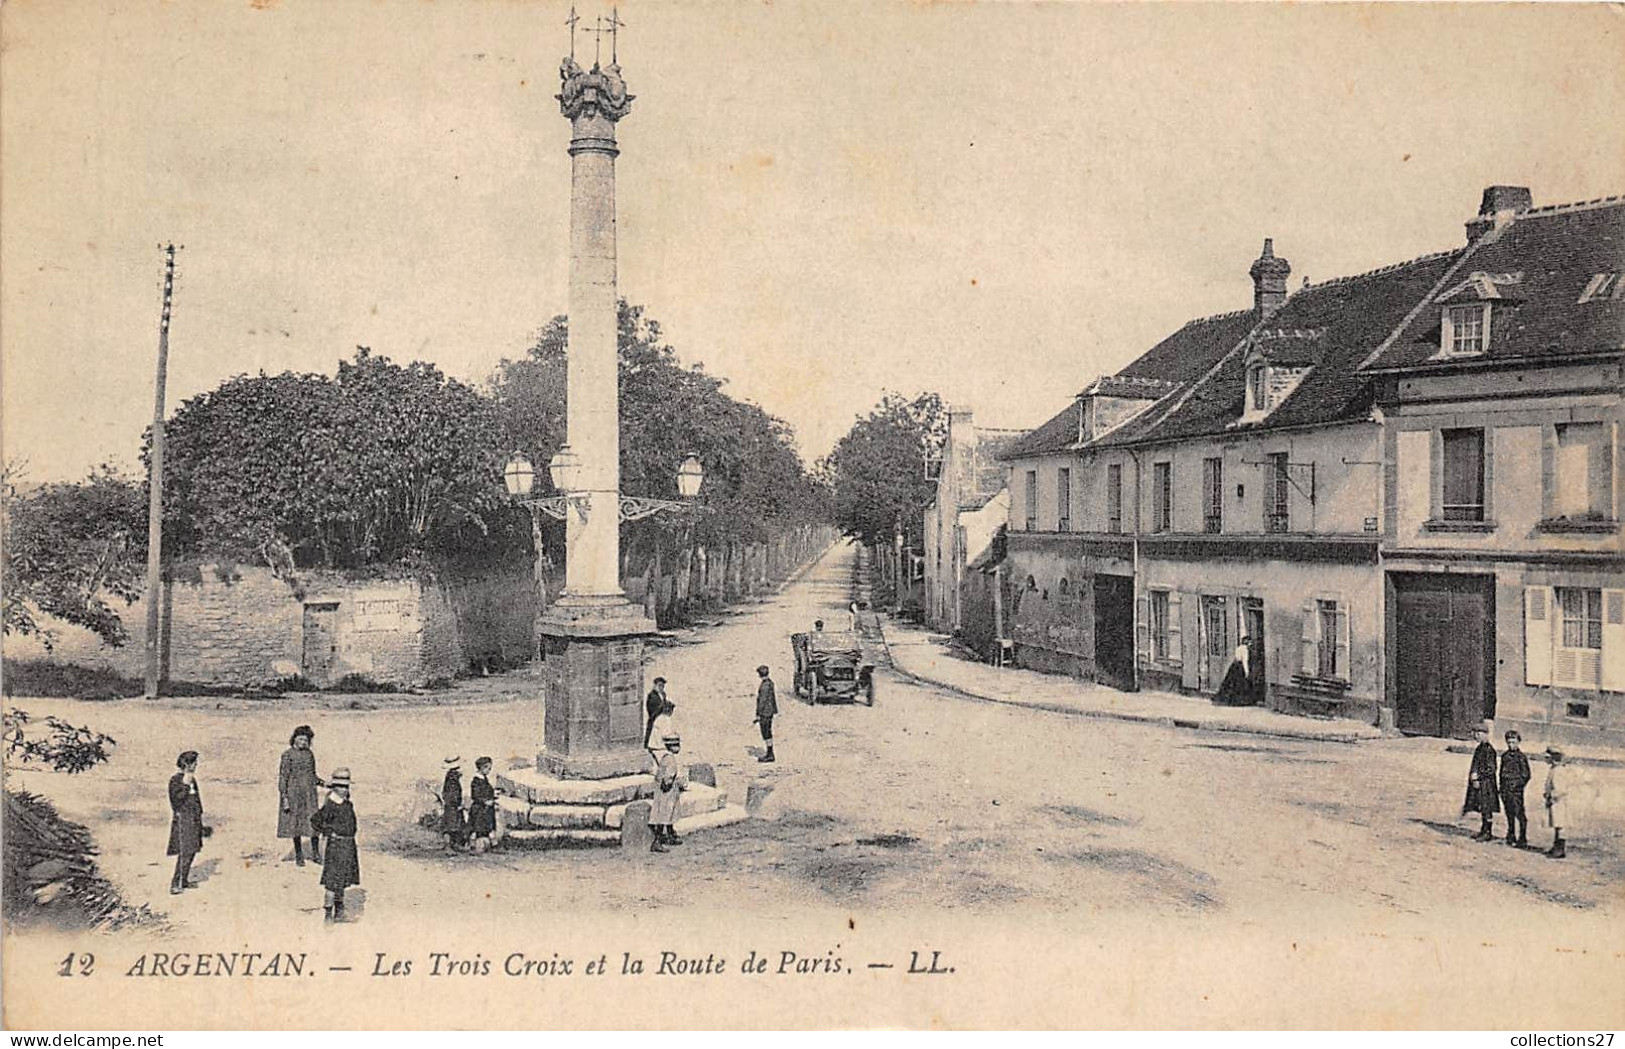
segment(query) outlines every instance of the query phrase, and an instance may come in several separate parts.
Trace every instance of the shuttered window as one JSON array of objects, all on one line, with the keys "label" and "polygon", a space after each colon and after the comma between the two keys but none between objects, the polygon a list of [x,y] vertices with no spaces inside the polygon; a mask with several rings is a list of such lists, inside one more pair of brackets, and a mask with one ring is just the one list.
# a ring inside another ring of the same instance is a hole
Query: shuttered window
[{"label": "shuttered window", "polygon": [[1122,473],[1120,464],[1112,464],[1107,467],[1107,532],[1120,533],[1122,529]]},{"label": "shuttered window", "polygon": [[1223,480],[1223,458],[1214,457],[1204,459],[1203,467],[1204,517],[1204,533],[1216,534],[1222,532]]},{"label": "shuttered window", "polygon": [[1171,473],[1171,462],[1159,462],[1153,464],[1153,495],[1152,530],[1159,533],[1171,531],[1172,496]]},{"label": "shuttered window", "polygon": [[1290,530],[1290,496],[1291,482],[1289,474],[1289,453],[1273,453],[1267,457],[1270,462],[1267,493],[1265,499],[1266,532],[1286,532]]},{"label": "shuttered window", "polygon": [[1480,429],[1447,429],[1442,432],[1442,516],[1445,521],[1484,521],[1485,515],[1484,431]]},{"label": "shuttered window", "polygon": [[1602,592],[1596,589],[1574,588],[1558,588],[1556,592],[1559,627],[1553,662],[1553,684],[1587,688],[1600,687],[1602,645]]},{"label": "shuttered window", "polygon": [[1158,662],[1169,660],[1170,644],[1170,594],[1166,591],[1151,591],[1149,595],[1150,601],[1150,625],[1152,644],[1152,658]]},{"label": "shuttered window", "polygon": [[1057,480],[1057,497],[1058,515],[1057,530],[1064,532],[1070,530],[1071,483],[1071,472],[1069,468],[1063,467],[1058,469]]}]

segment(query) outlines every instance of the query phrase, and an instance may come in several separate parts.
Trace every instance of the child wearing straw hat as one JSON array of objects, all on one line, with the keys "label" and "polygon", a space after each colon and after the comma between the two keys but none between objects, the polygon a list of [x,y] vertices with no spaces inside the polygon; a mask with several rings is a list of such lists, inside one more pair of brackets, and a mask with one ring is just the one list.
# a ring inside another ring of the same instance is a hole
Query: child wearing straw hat
[{"label": "child wearing straw hat", "polygon": [[651,804],[650,825],[653,836],[651,852],[665,852],[667,845],[681,844],[682,840],[674,830],[681,792],[687,787],[686,779],[678,760],[681,739],[673,732],[663,737],[664,751],[657,756],[655,792]]},{"label": "child wearing straw hat", "polygon": [[1545,754],[1549,767],[1543,790],[1543,799],[1547,810],[1548,822],[1553,831],[1553,844],[1546,854],[1553,858],[1566,858],[1564,830],[1569,824],[1568,811],[1568,773],[1563,768],[1564,752],[1556,746],[1547,746]]},{"label": "child wearing straw hat", "polygon": [[344,921],[344,892],[348,887],[360,884],[358,853],[356,845],[357,819],[350,799],[351,777],[349,768],[334,769],[328,783],[329,793],[322,806],[311,818],[311,826],[318,834],[327,836],[327,846],[321,881],[324,888],[324,912],[327,922]]}]

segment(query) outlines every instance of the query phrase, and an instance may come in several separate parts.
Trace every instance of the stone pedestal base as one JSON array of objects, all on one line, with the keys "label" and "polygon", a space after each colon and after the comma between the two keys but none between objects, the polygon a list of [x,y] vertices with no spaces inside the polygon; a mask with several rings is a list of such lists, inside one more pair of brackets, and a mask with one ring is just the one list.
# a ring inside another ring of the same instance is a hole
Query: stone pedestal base
[{"label": "stone pedestal base", "polygon": [[[530,768],[495,774],[500,822],[505,843],[521,847],[560,845],[618,845],[622,840],[626,821],[654,795],[655,787],[653,775],[631,775],[596,781],[561,779]],[[674,826],[679,834],[726,825],[748,818],[742,806],[729,804],[726,792],[702,783],[693,783],[682,793]]]},{"label": "stone pedestal base", "polygon": [[537,768],[555,777],[597,780],[650,771],[651,762],[644,748],[645,711],[643,705],[643,638],[656,630],[655,624],[622,598],[572,598],[566,595],[541,620],[544,696],[543,750],[536,757]]}]

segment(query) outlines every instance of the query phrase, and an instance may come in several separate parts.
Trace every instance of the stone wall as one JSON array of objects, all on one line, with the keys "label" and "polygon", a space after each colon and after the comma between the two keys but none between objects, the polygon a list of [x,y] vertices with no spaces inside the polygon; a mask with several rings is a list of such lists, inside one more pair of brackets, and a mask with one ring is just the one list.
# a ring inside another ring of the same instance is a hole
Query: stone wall
[{"label": "stone wall", "polygon": [[[445,581],[347,579],[336,573],[301,571],[295,581],[280,580],[269,569],[255,566],[177,565],[165,586],[161,616],[164,624],[163,677],[167,681],[238,686],[268,685],[297,674],[324,688],[354,674],[370,682],[417,686],[458,675],[478,660],[520,661],[530,657],[537,601],[534,577],[529,570]],[[130,636],[125,646],[109,647],[88,630],[45,618],[58,637],[50,653],[36,638],[5,638],[6,660],[39,660],[107,669],[134,680],[144,676],[146,604],[140,600],[117,610]]]}]

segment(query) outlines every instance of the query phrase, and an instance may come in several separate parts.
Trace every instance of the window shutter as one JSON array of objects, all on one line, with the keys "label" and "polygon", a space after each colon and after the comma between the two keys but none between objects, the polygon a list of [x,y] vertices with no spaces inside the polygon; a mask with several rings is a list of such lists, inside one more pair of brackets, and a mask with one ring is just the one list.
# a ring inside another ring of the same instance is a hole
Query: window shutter
[{"label": "window shutter", "polygon": [[1339,674],[1342,679],[1352,683],[1354,677],[1350,660],[1351,648],[1351,638],[1350,615],[1348,608],[1340,603],[1340,607],[1337,617],[1336,657]]},{"label": "window shutter", "polygon": [[1318,618],[1316,603],[1311,600],[1303,606],[1301,626],[1301,652],[1300,671],[1306,676],[1315,676],[1318,671]]},{"label": "window shutter", "polygon": [[1183,658],[1181,593],[1172,590],[1168,596],[1168,657],[1170,662],[1180,663]]},{"label": "window shutter", "polygon": [[1526,685],[1551,685],[1553,681],[1552,657],[1553,653],[1553,594],[1549,587],[1534,586],[1525,588],[1525,649]]},{"label": "window shutter", "polygon": [[1604,590],[1601,659],[1601,688],[1612,691],[1625,692],[1625,590]]},{"label": "window shutter", "polygon": [[1137,648],[1139,661],[1143,666],[1150,663],[1150,639],[1149,602],[1147,598],[1142,596],[1136,599],[1137,610],[1136,625]]},{"label": "window shutter", "polygon": [[1193,594],[1191,601],[1182,603],[1183,612],[1186,622],[1184,633],[1190,639],[1183,653],[1183,664],[1182,683],[1186,688],[1195,690],[1201,687],[1200,673],[1203,662],[1202,615],[1202,602],[1199,596]]}]

